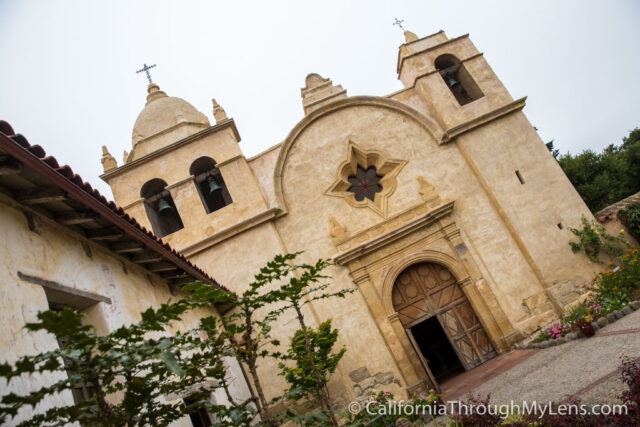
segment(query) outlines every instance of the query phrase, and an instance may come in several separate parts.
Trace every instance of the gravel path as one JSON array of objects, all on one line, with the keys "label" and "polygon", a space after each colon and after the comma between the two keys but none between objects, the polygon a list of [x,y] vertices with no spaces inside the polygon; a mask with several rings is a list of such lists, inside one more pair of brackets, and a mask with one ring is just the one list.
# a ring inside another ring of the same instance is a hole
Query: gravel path
[{"label": "gravel path", "polygon": [[490,393],[492,403],[503,403],[527,401],[546,402],[550,400],[560,402],[573,395],[586,404],[620,403],[617,397],[627,387],[620,381],[620,374],[615,372],[620,364],[620,356],[624,355],[636,357],[640,356],[640,331],[614,335],[599,335],[603,333],[640,328],[640,309],[614,323],[601,329],[591,339],[580,339],[542,350],[521,363],[472,390],[474,394],[483,397]]}]

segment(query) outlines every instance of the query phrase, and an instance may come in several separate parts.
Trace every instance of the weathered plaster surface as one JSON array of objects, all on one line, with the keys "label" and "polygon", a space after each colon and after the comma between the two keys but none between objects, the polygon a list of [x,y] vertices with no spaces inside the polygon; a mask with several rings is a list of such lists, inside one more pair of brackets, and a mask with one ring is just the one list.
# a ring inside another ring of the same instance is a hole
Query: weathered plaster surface
[{"label": "weathered plaster surface", "polygon": [[[40,286],[23,281],[18,276],[18,272],[56,282],[64,286],[111,298],[111,304],[100,302],[84,310],[86,322],[93,325],[100,335],[124,325],[139,321],[141,312],[150,307],[157,307],[164,302],[180,297],[172,295],[166,282],[158,276],[143,270],[137,265],[108,253],[105,249],[82,238],[55,224],[44,219],[41,235],[28,230],[26,217],[16,205],[3,199],[0,203],[0,239],[3,243],[2,254],[4,268],[0,269],[0,311],[3,315],[3,332],[0,336],[1,360],[13,362],[23,355],[37,353],[55,348],[57,344],[53,336],[43,333],[31,333],[23,329],[24,323],[36,321],[37,312],[49,309],[44,289]],[[23,393],[34,390],[54,379],[52,375],[44,375],[24,381],[12,381],[9,387],[0,387],[4,391]],[[218,314],[212,309],[188,313],[176,327],[182,329],[194,327],[202,315]],[[236,363],[231,360],[232,370],[237,379],[233,385],[235,394],[241,396],[246,395],[247,391]],[[69,405],[74,403],[69,391],[47,401],[40,409],[62,404]],[[88,257],[82,247],[83,243],[90,245],[92,257]],[[175,425],[191,426],[189,419],[182,419]],[[218,396],[220,402],[226,402],[226,398]],[[27,416],[26,409],[21,415]]]}]

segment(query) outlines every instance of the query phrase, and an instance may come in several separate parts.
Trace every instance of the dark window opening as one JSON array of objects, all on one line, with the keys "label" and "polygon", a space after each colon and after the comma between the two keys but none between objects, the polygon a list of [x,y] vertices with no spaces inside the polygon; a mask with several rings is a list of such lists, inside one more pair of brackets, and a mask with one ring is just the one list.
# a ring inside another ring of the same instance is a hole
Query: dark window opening
[{"label": "dark window opening", "polygon": [[524,184],[525,182],[519,170],[516,170],[515,173],[517,177],[521,184]]},{"label": "dark window opening", "polygon": [[[211,420],[207,411],[203,408],[195,408],[192,412],[188,414],[194,427],[204,427],[211,426],[212,424]],[[189,398],[185,398],[184,401],[186,405],[192,405],[197,402],[196,399]]]},{"label": "dark window opening", "polygon": [[434,65],[440,74],[445,83],[452,93],[460,105],[464,105],[484,96],[482,92],[462,63],[454,55],[445,54],[437,58]]},{"label": "dark window opening", "polygon": [[[75,405],[77,405],[82,402],[90,399],[95,396],[99,388],[99,383],[78,381],[72,384],[71,390]],[[65,358],[63,361],[65,366],[65,370],[70,377],[77,371],[82,368],[84,364],[76,363],[78,362]],[[65,347],[67,342],[66,337],[57,339],[58,344],[61,349]],[[50,309],[54,311],[59,311],[63,309],[63,307],[50,304]]]},{"label": "dark window opening", "polygon": [[232,203],[232,199],[222,176],[214,160],[208,157],[200,157],[191,164],[190,173],[194,177],[194,181],[204,207],[207,214],[211,213],[224,207]]},{"label": "dark window opening", "polygon": [[557,227],[561,230],[563,229],[563,225],[561,222],[557,224]]},{"label": "dark window opening", "polygon": [[141,192],[141,196],[144,200],[145,209],[153,230],[154,234],[161,238],[182,229],[184,226],[172,197],[166,188],[167,183],[160,179],[152,179],[143,185]]},{"label": "dark window opening", "polygon": [[[82,402],[90,400],[96,394],[100,387],[98,382],[87,382],[83,380],[75,381],[71,384],[71,390],[74,402],[77,405]],[[64,298],[61,298],[62,293],[55,293],[51,299],[50,294],[46,292],[49,308],[51,311],[61,311],[65,308],[69,308],[80,311],[80,309],[86,307],[84,304],[80,305],[73,304],[76,300],[75,296],[69,294],[69,300],[71,304],[66,302]],[[86,364],[76,360],[64,358],[63,362],[68,376],[73,377],[74,373],[81,371]],[[67,338],[57,338],[58,347],[62,349],[67,345]]]},{"label": "dark window opening", "polygon": [[375,199],[375,194],[382,191],[382,187],[379,183],[383,176],[377,175],[376,167],[372,166],[365,169],[358,165],[355,175],[349,177],[348,182],[352,185],[346,190],[353,193],[354,193],[356,201],[362,201],[366,198],[372,201]]},{"label": "dark window opening", "polygon": [[446,334],[440,324],[436,316],[434,316],[426,320],[411,328],[411,331],[420,350],[424,358],[426,359],[430,369],[435,378],[440,381],[448,377],[464,372],[464,368]]}]

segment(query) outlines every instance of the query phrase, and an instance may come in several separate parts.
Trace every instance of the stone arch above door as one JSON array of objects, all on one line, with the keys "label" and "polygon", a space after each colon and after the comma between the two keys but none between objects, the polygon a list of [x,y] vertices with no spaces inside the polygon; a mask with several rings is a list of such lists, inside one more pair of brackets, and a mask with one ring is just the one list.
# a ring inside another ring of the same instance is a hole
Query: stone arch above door
[{"label": "stone arch above door", "polygon": [[400,262],[394,265],[386,274],[384,278],[381,290],[382,301],[385,311],[388,316],[396,313],[392,299],[392,294],[396,281],[402,272],[412,265],[422,263],[433,263],[441,265],[447,269],[460,284],[463,286],[472,279],[460,261],[447,254],[434,250],[424,250],[406,257]]}]

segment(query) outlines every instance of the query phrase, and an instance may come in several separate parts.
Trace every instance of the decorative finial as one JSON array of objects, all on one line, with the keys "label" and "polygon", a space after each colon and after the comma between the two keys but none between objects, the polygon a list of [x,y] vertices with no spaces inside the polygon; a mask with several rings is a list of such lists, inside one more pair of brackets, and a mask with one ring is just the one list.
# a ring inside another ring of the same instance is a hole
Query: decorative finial
[{"label": "decorative finial", "polygon": [[410,43],[418,40],[418,39],[417,35],[412,32],[405,29],[402,24],[405,20],[399,20],[396,18],[394,18],[395,20],[393,24],[397,26],[403,30],[405,38],[405,43]]},{"label": "decorative finial", "polygon": [[338,222],[334,216],[329,216],[329,233],[334,245],[337,245],[346,239],[347,235],[346,227],[342,225]]},{"label": "decorative finial", "polygon": [[228,118],[224,109],[218,104],[214,98],[212,98],[213,110],[213,114],[217,124],[218,123],[219,123],[227,120]]},{"label": "decorative finial", "polygon": [[143,68],[135,72],[138,73],[145,72],[146,74],[146,76],[149,82],[149,84],[152,84],[153,83],[149,72],[150,69],[156,67],[156,64],[155,64],[148,66],[146,65],[148,64],[143,64]]},{"label": "decorative finial", "polygon": [[106,146],[102,146],[102,155],[101,164],[102,162],[104,172],[106,172],[117,167],[117,163],[115,159],[109,152]]},{"label": "decorative finial", "polygon": [[405,20],[400,20],[396,18],[394,18],[394,23],[391,25],[395,25],[402,29],[404,31],[406,31],[402,24],[404,21]]},{"label": "decorative finial", "polygon": [[124,149],[123,156],[123,164],[126,164],[128,162],[129,154],[126,149],[125,151]]},{"label": "decorative finial", "polygon": [[419,193],[424,201],[430,206],[437,206],[440,202],[440,197],[434,186],[430,183],[422,176],[418,176]]}]

